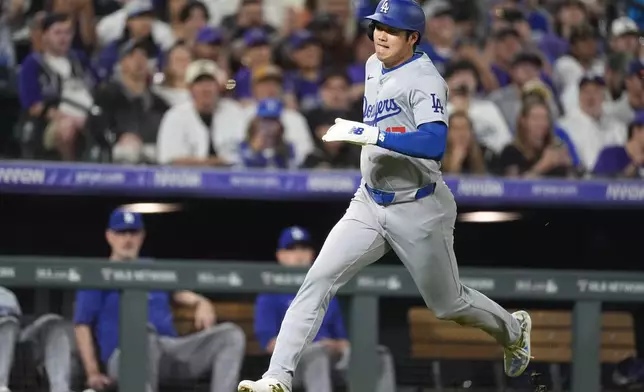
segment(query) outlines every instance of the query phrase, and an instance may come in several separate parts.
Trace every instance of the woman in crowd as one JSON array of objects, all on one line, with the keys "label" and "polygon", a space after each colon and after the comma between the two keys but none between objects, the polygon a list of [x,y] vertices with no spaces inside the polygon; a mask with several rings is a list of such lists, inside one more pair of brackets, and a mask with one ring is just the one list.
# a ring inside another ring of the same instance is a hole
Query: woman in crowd
[{"label": "woman in crowd", "polygon": [[193,59],[190,48],[181,42],[173,46],[166,54],[165,64],[162,81],[154,87],[153,91],[166,101],[168,105],[173,106],[187,101],[191,98],[186,86],[185,77],[186,71]]},{"label": "woman in crowd", "polygon": [[534,177],[543,176],[554,176],[565,177],[572,173],[573,163],[567,148],[563,142],[554,135],[554,128],[548,105],[536,95],[530,95],[524,101],[517,124],[514,142],[506,147],[501,154],[499,164],[503,175],[510,176]]},{"label": "woman in crowd", "polygon": [[466,112],[458,111],[453,113],[449,117],[450,130],[448,133],[446,152],[443,159],[443,172],[450,174],[485,174],[486,169],[482,150],[473,134],[473,125]]}]

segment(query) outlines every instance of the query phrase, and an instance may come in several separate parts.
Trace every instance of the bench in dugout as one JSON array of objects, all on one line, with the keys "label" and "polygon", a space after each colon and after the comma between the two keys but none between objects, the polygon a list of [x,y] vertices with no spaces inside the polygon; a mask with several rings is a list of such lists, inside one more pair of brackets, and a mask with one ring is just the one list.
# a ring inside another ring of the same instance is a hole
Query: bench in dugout
[{"label": "bench in dugout", "polygon": [[[431,377],[427,377],[424,381],[434,385],[427,385],[436,389],[455,387],[460,388],[464,386],[476,389],[503,391],[508,387],[531,387],[530,373],[534,371],[540,373],[539,383],[547,386],[548,390],[559,391],[569,388],[569,366],[572,359],[572,314],[568,311],[530,310],[533,325],[532,334],[532,354],[534,358],[526,376],[518,380],[505,377],[502,364],[503,353],[501,348],[489,335],[475,328],[461,326],[453,322],[440,320],[425,308],[411,308],[408,314],[411,345],[411,358],[422,366],[429,366]],[[613,365],[624,359],[635,355],[635,343],[632,317],[629,313],[617,312],[603,312],[602,319],[601,361],[605,370],[603,379],[604,387],[610,387]],[[514,381],[519,385],[510,384]]]}]

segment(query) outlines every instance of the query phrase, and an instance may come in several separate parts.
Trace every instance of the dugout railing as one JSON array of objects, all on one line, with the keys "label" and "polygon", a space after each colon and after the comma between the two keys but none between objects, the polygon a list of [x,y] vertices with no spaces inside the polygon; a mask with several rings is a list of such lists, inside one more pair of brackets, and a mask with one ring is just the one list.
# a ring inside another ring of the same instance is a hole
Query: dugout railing
[{"label": "dugout railing", "polygon": [[[189,289],[206,293],[296,292],[306,274],[303,270],[282,267],[269,263],[228,262],[160,261],[153,263],[111,263],[105,259],[0,256],[0,286],[35,288],[42,291],[48,288],[78,289],[82,288],[121,289],[121,354],[119,383],[121,392],[135,392],[145,390],[147,330],[147,290],[166,290]],[[615,273],[580,271],[523,270],[462,268],[460,275],[464,283],[494,298],[512,300],[573,301],[572,378],[572,392],[600,392],[600,358],[602,302],[631,302],[644,300],[644,273]],[[361,272],[341,290],[339,294],[350,297],[349,314],[349,331],[352,344],[352,355],[349,376],[349,388],[351,392],[373,392],[378,330],[379,297],[415,297],[419,296],[411,277],[403,267],[373,266]]]}]

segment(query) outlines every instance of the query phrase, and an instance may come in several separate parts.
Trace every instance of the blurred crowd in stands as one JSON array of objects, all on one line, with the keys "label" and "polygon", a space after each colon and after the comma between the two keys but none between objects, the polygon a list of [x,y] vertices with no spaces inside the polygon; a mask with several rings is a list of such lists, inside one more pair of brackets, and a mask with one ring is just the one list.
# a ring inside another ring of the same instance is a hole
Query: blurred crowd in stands
[{"label": "blurred crowd in stands", "polygon": [[[377,0],[2,0],[0,16],[0,98],[3,125],[0,153],[8,157],[70,161],[271,168],[358,168],[360,150],[354,146],[320,141],[337,116],[362,122],[364,64],[374,51],[362,18],[375,10]],[[418,48],[432,59],[449,84],[450,129],[443,166],[446,173],[573,177],[644,177],[644,47],[640,32],[644,22],[644,1],[637,0],[422,0],[428,27]]]}]

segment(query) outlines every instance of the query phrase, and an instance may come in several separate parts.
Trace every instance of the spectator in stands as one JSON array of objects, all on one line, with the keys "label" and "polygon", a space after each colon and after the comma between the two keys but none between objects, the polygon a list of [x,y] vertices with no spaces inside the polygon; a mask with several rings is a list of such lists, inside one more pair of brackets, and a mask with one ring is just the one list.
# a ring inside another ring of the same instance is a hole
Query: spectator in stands
[{"label": "spectator in stands", "polygon": [[50,14],[43,21],[43,52],[32,52],[23,62],[19,76],[19,93],[22,106],[25,113],[25,125],[28,121],[35,130],[35,136],[30,143],[38,156],[53,159],[73,160],[78,156],[77,151],[80,146],[79,135],[94,102],[90,92],[94,82],[93,76],[85,58],[75,51],[70,51],[72,32],[72,21],[64,14]]},{"label": "spectator in stands", "polygon": [[524,49],[534,51],[534,47],[532,34],[530,26],[524,14],[520,9],[513,7],[506,7],[498,7],[494,13],[494,17],[492,21],[492,31],[498,31],[504,29],[512,29],[517,32],[521,43]]},{"label": "spectator in stands", "polygon": [[194,45],[198,33],[204,26],[205,28],[210,17],[209,12],[205,5],[199,0],[189,0],[181,10],[178,16],[178,20],[176,20],[170,25],[177,40],[181,40],[191,46]]},{"label": "spectator in stands", "polygon": [[[131,6],[128,11],[126,25],[121,37],[116,40],[111,42],[103,49],[98,58],[98,63],[96,67],[99,78],[104,81],[110,79],[114,72],[114,68],[119,61],[120,53],[123,46],[128,44],[132,40],[137,41],[146,48],[146,54],[149,59],[151,69],[156,71],[158,67],[158,60],[162,52],[162,48],[154,39],[152,35],[152,29],[154,21],[154,15],[152,5],[146,3],[135,6]],[[129,3],[129,5],[137,3]]]},{"label": "spectator in stands", "polygon": [[100,19],[96,26],[96,30],[98,37],[98,43],[102,47],[107,45],[122,38],[126,31],[126,26],[132,23],[129,20],[137,15],[148,15],[151,20],[151,30],[150,34],[153,41],[159,45],[161,49],[166,50],[174,44],[175,38],[172,31],[168,25],[155,17],[153,12],[149,12],[145,11],[152,8],[152,4],[149,3],[150,0],[125,0],[123,7],[108,15]]},{"label": "spectator in stands", "polygon": [[621,17],[614,20],[611,25],[610,46],[610,50],[614,53],[622,53],[627,54],[635,58],[639,57],[640,41],[640,30],[635,22],[631,19],[627,17]]},{"label": "spectator in stands", "polygon": [[73,37],[71,46],[76,50],[91,53],[96,45],[95,19],[94,5],[92,0],[78,0],[74,1],[62,0],[53,0],[46,5],[45,9],[49,12],[55,14],[63,14],[69,16],[73,27],[72,30]]},{"label": "spectator in stands", "polygon": [[183,43],[177,43],[165,54],[165,65],[163,73],[163,79],[160,84],[156,85],[153,89],[156,94],[163,98],[168,105],[173,106],[190,101],[190,93],[187,87],[186,80],[186,72],[188,67],[193,60],[193,57],[189,47]]},{"label": "spectator in stands", "polygon": [[0,286],[0,392],[9,392],[9,377],[14,359],[14,351],[19,343],[28,343],[38,366],[44,366],[51,392],[71,392],[70,386],[71,370],[71,346],[66,324],[60,315],[48,314],[37,317],[23,315],[20,305],[14,293],[8,289]]},{"label": "spectator in stands", "polygon": [[23,14],[27,11],[28,3],[20,0],[9,0],[0,3],[0,67],[13,67],[17,65],[17,58],[12,36],[22,19]]},{"label": "spectator in stands", "polygon": [[479,77],[476,67],[468,60],[448,63],[444,76],[450,91],[447,108],[449,113],[462,111],[467,114],[473,126],[474,138],[478,140],[486,151],[490,151],[495,155],[500,154],[504,147],[512,141],[512,135],[498,107],[490,100],[479,98],[475,95],[479,84]]},{"label": "spectator in stands", "polygon": [[[626,109],[626,118],[619,118],[619,113],[613,113],[614,110],[621,110],[620,106],[625,102],[625,86],[629,63],[631,57],[623,53],[614,53],[607,56],[604,77],[606,85],[606,91],[604,103],[605,109],[608,114],[627,124],[630,119],[633,112],[627,105]],[[579,84],[571,85],[561,94],[560,99],[561,104],[565,113],[568,113],[579,109]]]},{"label": "spectator in stands", "polygon": [[273,34],[276,30],[270,25],[265,23],[262,5],[262,0],[241,0],[238,11],[236,14],[226,17],[222,22],[222,27],[229,32],[230,35],[233,40],[243,37],[248,30],[259,28],[269,34]]},{"label": "spectator in stands", "polygon": [[280,121],[284,128],[284,139],[293,146],[295,155],[294,162],[296,166],[300,165],[313,148],[313,142],[311,133],[306,119],[299,111],[289,108],[287,103],[289,95],[284,93],[283,88],[283,75],[281,71],[277,66],[272,65],[268,65],[257,68],[252,75],[252,79],[253,103],[244,108],[245,118],[248,123],[252,122],[256,115],[257,111],[257,102],[267,99],[278,99],[285,103],[281,111]]},{"label": "spectator in stands", "polygon": [[554,134],[552,118],[548,108],[543,99],[532,98],[534,99],[526,99],[522,107],[518,121],[514,143],[506,147],[500,156],[499,163],[502,174],[508,176],[536,177],[541,176],[568,176],[572,170],[573,163],[566,146],[558,141]]},{"label": "spectator in stands", "polygon": [[290,73],[288,80],[292,85],[292,91],[297,101],[298,108],[303,111],[310,110],[316,106],[318,102],[319,85],[323,73],[322,66],[322,48],[316,38],[308,30],[299,30],[290,36],[288,42],[290,56],[295,65],[295,70]]},{"label": "spectator in stands", "polygon": [[644,110],[644,63],[640,60],[634,60],[629,65],[628,73],[625,79],[625,91],[621,98],[608,104],[605,109],[607,114],[616,119],[625,125],[630,123],[634,119],[636,111]]},{"label": "spectator in stands", "polygon": [[588,75],[583,77],[579,83],[579,109],[567,113],[565,117],[561,119],[560,124],[572,141],[574,145],[585,170],[592,172],[599,154],[604,147],[615,145],[623,145],[626,140],[627,131],[626,126],[607,115],[603,108],[603,104],[605,96],[605,83],[603,77]]},{"label": "spectator in stands", "polygon": [[516,125],[521,107],[521,98],[527,91],[536,88],[547,90],[547,97],[551,112],[554,117],[558,117],[559,111],[551,91],[544,83],[540,81],[540,71],[543,64],[541,57],[531,52],[519,52],[513,59],[511,67],[512,84],[496,91],[489,95],[489,99],[497,105],[508,125],[512,127]]},{"label": "spectator in stands", "polygon": [[117,80],[101,86],[94,96],[95,104],[101,108],[100,115],[91,117],[88,126],[90,132],[104,131],[110,133],[109,140],[115,140],[111,150],[113,162],[122,163],[156,163],[156,147],[157,133],[163,116],[169,107],[164,100],[151,91],[149,82],[150,74],[147,62],[147,45],[140,41],[130,41],[122,46],[120,51],[119,72]]},{"label": "spectator in stands", "polygon": [[268,34],[262,29],[257,28],[246,31],[243,37],[243,43],[244,47],[241,60],[243,65],[234,76],[236,82],[235,91],[235,97],[244,105],[249,104],[252,99],[252,78],[253,70],[271,64],[272,58]]},{"label": "spectator in stands", "polygon": [[374,44],[369,38],[366,29],[362,28],[356,37],[353,44],[354,54],[354,61],[349,66],[347,71],[351,81],[351,85],[350,96],[352,101],[361,101],[364,95],[364,85],[366,78],[366,74],[365,65],[370,56],[375,53]]},{"label": "spectator in stands", "polygon": [[192,99],[185,103],[174,106],[165,115],[161,123],[157,143],[157,159],[160,164],[215,166],[227,165],[239,163],[238,148],[245,135],[244,122],[239,120],[245,118],[243,109],[234,101],[220,97],[221,84],[220,80],[222,72],[214,62],[207,60],[195,60],[186,70],[186,80]]},{"label": "spectator in stands", "polygon": [[638,112],[634,120],[629,124],[628,131],[628,140],[624,146],[615,146],[605,147],[600,153],[594,168],[593,175],[599,176],[633,178],[644,178],[644,112]]},{"label": "spectator in stands", "polygon": [[[352,119],[357,116],[348,115],[352,104],[350,97],[350,80],[346,72],[342,69],[330,69],[322,74],[319,85],[318,104],[313,108],[303,113],[307,117],[311,114],[321,110],[332,110],[346,113],[342,118]],[[359,107],[357,120],[362,120],[362,101],[358,102]]]},{"label": "spectator in stands", "polygon": [[195,59],[204,59],[214,61],[224,70],[227,68],[227,64],[224,64],[226,59],[223,47],[224,42],[223,31],[220,29],[207,26],[198,31],[193,52]]},{"label": "spectator in stands", "polygon": [[447,140],[446,151],[442,161],[442,167],[444,172],[448,174],[485,174],[486,168],[483,153],[478,143],[474,134],[472,122],[466,112],[458,111],[450,114],[449,119],[450,129]]},{"label": "spectator in stands", "polygon": [[258,103],[256,116],[249,125],[246,136],[246,140],[240,144],[240,155],[243,166],[257,168],[274,168],[285,169],[293,167],[294,157],[294,146],[284,140],[284,128],[280,120],[282,114],[283,104],[279,99],[271,98],[262,100]]},{"label": "spectator in stands", "polygon": [[359,168],[360,156],[360,148],[349,143],[335,142],[323,142],[322,138],[331,126],[335,125],[335,119],[342,116],[343,112],[337,112],[326,110],[320,110],[309,115],[308,120],[315,137],[315,146],[312,152],[307,156],[302,165],[302,168],[311,169],[355,169]]},{"label": "spectator in stands", "polygon": [[566,89],[579,83],[580,79],[586,74],[604,75],[604,65],[602,60],[598,58],[598,38],[597,33],[594,28],[589,25],[581,25],[573,28],[570,35],[570,53],[561,57],[555,62],[553,69],[553,79],[557,90],[562,94],[566,94]]},{"label": "spectator in stands", "polygon": [[492,39],[492,49],[494,61],[491,65],[491,69],[496,77],[498,85],[501,88],[508,86],[512,83],[511,71],[514,60],[521,50],[520,34],[514,28],[504,28],[495,32]]},{"label": "spectator in stands", "polygon": [[442,75],[445,65],[452,58],[456,44],[456,26],[454,20],[452,7],[449,4],[445,3],[439,6],[433,7],[427,17],[426,31],[418,48],[427,54]]},{"label": "spectator in stands", "polygon": [[[179,291],[172,293],[152,290],[148,295],[149,346],[148,351],[149,391],[156,392],[158,383],[171,378],[197,379],[207,374],[211,375],[211,392],[229,392],[235,389],[245,350],[245,335],[239,326],[230,323],[216,324],[215,308],[207,298],[190,291]],[[120,351],[119,346],[119,312],[120,290],[79,290],[76,294],[76,300],[74,316],[75,332],[78,348],[87,377],[88,387],[101,391],[118,379]],[[139,251],[145,238],[144,225],[140,214],[118,209],[111,214],[105,236],[111,248],[110,260],[115,263],[139,263],[143,266],[153,261],[139,259]],[[171,301],[182,306],[193,307],[195,311],[195,326],[200,332],[178,338],[174,327],[171,309]],[[184,371],[172,371],[178,366]],[[100,352],[95,353],[95,342]],[[102,373],[106,370],[107,376]]]},{"label": "spectator in stands", "polygon": [[[318,333],[311,344],[304,350],[298,366],[295,370],[293,384],[304,388],[308,392],[332,392],[332,372],[337,371],[345,375],[350,355],[350,343],[347,336],[338,299],[332,298]],[[282,321],[291,301],[295,298],[295,294],[259,294],[256,300],[255,309],[255,334],[261,345],[268,353],[272,353]],[[310,235],[305,229],[295,226],[283,230],[279,238],[276,257],[280,265],[287,267],[310,267],[314,261],[315,254]],[[379,345],[378,349],[379,367],[378,372],[374,376],[377,380],[376,392],[394,392],[396,387],[394,363],[388,348]]]},{"label": "spectator in stands", "polygon": [[350,62],[352,57],[351,48],[347,43],[343,29],[338,20],[337,16],[332,14],[322,12],[314,15],[312,20],[307,26],[307,30],[311,31],[314,36],[321,45],[323,56],[323,62],[324,67],[335,68],[345,67]]}]

